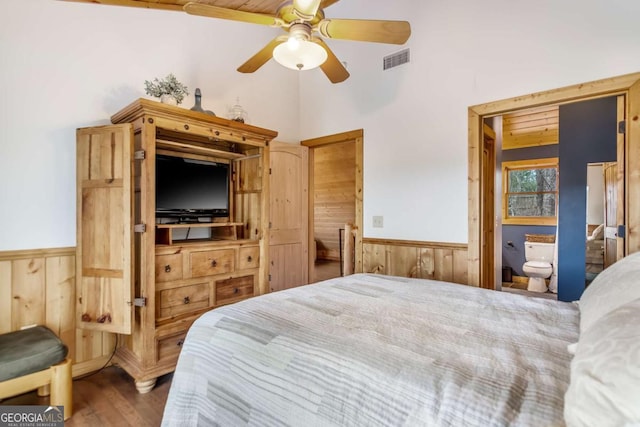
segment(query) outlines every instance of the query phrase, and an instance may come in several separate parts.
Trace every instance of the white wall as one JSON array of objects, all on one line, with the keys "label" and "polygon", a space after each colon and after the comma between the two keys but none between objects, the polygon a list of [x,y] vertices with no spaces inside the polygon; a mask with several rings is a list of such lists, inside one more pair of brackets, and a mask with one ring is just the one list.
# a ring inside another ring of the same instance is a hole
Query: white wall
[{"label": "white wall", "polygon": [[249,123],[279,131],[278,141],[299,142],[298,76],[296,72],[284,69],[271,61],[255,73],[244,75],[235,69],[281,31],[276,29],[191,16],[184,13],[62,2],[51,0],[3,0],[0,4],[0,198],[0,250],[75,246],[75,128],[108,123],[110,116],[139,97],[151,98],[144,94],[144,81],[174,73],[190,90],[190,95],[181,106],[188,108],[194,105],[193,91],[199,86],[203,94],[203,107],[223,117],[238,96],[249,115]]},{"label": "white wall", "polygon": [[[393,2],[343,0],[324,11],[331,18],[407,19],[412,23],[411,63],[383,73],[381,67],[382,57],[401,48],[390,45],[328,40],[335,53],[348,64],[351,78],[333,86],[318,69],[298,74],[270,62],[254,74],[243,75],[234,70],[280,31],[276,29],[191,16],[181,13],[61,2],[52,0],[3,0],[0,4],[0,219],[0,250],[75,246],[75,128],[106,123],[112,114],[138,97],[145,97],[143,81],[172,72],[193,90],[199,86],[203,92],[203,106],[222,116],[238,95],[253,124],[280,131],[280,141],[290,142],[361,128],[365,130],[364,235],[374,237],[451,242],[467,242],[467,108],[471,105],[603,78],[640,71],[640,3],[627,0],[545,0],[541,1],[397,0]],[[373,214],[385,216],[383,229],[370,226]],[[194,103],[191,95],[182,105],[188,108]]]},{"label": "white wall", "polygon": [[597,164],[595,165],[588,165],[587,170],[587,184],[588,188],[587,195],[587,211],[586,218],[587,224],[598,225],[604,223],[604,203],[605,193],[603,171],[603,164]]},{"label": "white wall", "polygon": [[[332,86],[318,70],[301,73],[301,135],[303,139],[363,128],[365,133],[364,174],[364,236],[373,237],[467,243],[467,108],[473,105],[628,73],[640,71],[640,3],[626,0],[555,0],[537,1],[489,0],[481,2],[465,0],[400,0],[382,3],[363,0],[343,0],[324,11],[329,18],[405,19],[412,24],[412,35],[407,45],[411,50],[411,63],[388,71],[382,72],[382,57],[403,47],[333,40],[327,42],[341,60],[346,61],[352,77],[342,84]],[[384,228],[372,228],[373,215],[384,215]]]}]

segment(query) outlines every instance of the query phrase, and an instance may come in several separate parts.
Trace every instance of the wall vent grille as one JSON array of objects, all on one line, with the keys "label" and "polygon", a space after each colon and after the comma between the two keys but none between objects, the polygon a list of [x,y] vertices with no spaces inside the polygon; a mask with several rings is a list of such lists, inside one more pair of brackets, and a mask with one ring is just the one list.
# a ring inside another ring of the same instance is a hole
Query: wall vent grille
[{"label": "wall vent grille", "polygon": [[383,70],[385,70],[410,62],[410,49],[408,48],[395,53],[394,53],[383,58]]}]

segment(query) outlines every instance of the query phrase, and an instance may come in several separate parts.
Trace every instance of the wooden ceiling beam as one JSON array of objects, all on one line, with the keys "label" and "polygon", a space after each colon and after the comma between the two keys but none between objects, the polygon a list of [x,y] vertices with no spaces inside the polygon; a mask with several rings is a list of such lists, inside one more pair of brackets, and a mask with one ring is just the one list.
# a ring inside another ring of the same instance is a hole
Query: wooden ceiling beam
[{"label": "wooden ceiling beam", "polygon": [[119,6],[134,7],[141,8],[176,11],[183,11],[183,4],[171,3],[173,4],[136,0],[59,0],[61,1],[85,3],[96,4]]},{"label": "wooden ceiling beam", "polygon": [[[183,11],[183,6],[191,0],[114,0],[58,0],[61,1],[118,6],[120,6],[162,10]],[[283,0],[201,0],[200,3],[214,5],[220,7],[251,12],[269,14],[275,14],[278,7]],[[320,7],[323,9],[336,3],[340,0],[323,0]]]}]

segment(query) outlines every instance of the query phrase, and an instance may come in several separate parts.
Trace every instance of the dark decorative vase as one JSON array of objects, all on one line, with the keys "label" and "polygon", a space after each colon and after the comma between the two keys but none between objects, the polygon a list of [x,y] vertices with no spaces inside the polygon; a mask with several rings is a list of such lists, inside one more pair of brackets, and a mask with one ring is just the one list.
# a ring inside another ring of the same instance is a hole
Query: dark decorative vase
[{"label": "dark decorative vase", "polygon": [[215,116],[215,115],[216,114],[209,110],[204,110],[201,105],[201,99],[202,97],[200,88],[196,88],[195,93],[195,104],[191,109],[191,110],[208,114]]}]

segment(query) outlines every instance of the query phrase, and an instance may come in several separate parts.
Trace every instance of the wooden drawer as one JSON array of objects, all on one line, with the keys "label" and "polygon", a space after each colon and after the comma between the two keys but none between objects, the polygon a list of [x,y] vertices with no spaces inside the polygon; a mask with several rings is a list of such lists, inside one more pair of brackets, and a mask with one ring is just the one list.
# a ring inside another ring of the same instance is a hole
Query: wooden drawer
[{"label": "wooden drawer", "polygon": [[215,284],[216,306],[232,303],[253,296],[254,290],[254,275],[249,275],[247,276],[239,277],[216,281]]},{"label": "wooden drawer", "polygon": [[198,277],[214,275],[228,273],[234,271],[235,249],[221,249],[217,250],[194,252],[190,254],[191,268],[191,277]]},{"label": "wooden drawer", "polygon": [[157,317],[162,318],[175,316],[186,313],[192,312],[196,310],[206,308],[210,306],[210,282],[203,282],[164,290],[157,292]]},{"label": "wooden drawer", "polygon": [[254,268],[258,268],[259,264],[260,248],[256,246],[257,247],[244,247],[239,249],[239,256],[238,269],[241,270]]},{"label": "wooden drawer", "polygon": [[155,259],[155,274],[156,282],[162,282],[178,280],[183,278],[182,258],[182,254],[177,254],[157,255]]},{"label": "wooden drawer", "polygon": [[158,338],[157,347],[157,358],[158,362],[177,361],[179,355],[187,333],[186,330],[176,334],[159,339]]}]

